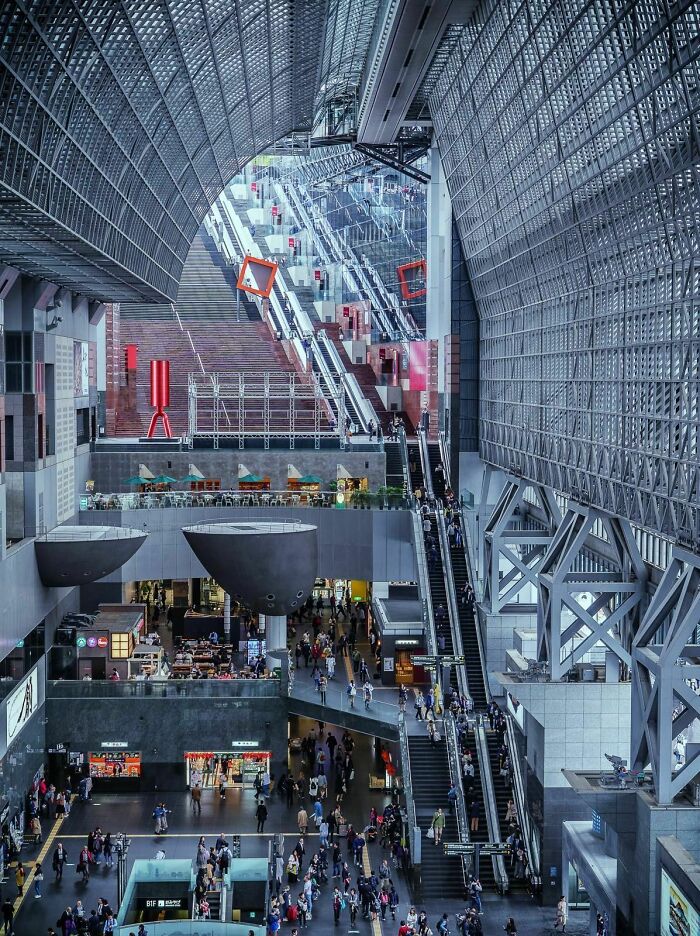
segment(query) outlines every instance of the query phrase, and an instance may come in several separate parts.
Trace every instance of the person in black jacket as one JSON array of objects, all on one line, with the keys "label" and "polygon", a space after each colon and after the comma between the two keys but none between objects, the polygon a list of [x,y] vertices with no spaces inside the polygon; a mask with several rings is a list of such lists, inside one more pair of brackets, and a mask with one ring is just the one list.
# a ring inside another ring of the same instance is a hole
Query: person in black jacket
[{"label": "person in black jacket", "polygon": [[256,811],[257,825],[257,832],[261,835],[264,831],[264,825],[266,820],[268,816],[268,811],[266,805],[262,801],[258,806]]}]

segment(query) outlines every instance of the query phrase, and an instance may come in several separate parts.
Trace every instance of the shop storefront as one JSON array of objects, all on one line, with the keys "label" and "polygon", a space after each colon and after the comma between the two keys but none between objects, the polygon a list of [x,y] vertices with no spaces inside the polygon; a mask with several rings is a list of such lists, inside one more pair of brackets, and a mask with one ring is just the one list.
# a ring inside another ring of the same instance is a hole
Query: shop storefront
[{"label": "shop storefront", "polygon": [[[257,775],[269,772],[271,752],[265,751],[238,749],[234,751],[220,752],[186,752],[185,757],[187,786],[191,788],[198,784],[204,789],[217,787],[224,776],[229,787],[252,788]],[[245,747],[252,747],[255,742],[251,742]]]}]

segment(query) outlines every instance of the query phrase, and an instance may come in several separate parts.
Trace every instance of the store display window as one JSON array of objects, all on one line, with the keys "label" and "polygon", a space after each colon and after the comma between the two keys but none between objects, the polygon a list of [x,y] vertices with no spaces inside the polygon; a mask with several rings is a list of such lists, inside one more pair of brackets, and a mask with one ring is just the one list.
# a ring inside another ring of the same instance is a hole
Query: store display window
[{"label": "store display window", "polygon": [[257,775],[269,770],[271,751],[238,751],[234,752],[185,752],[187,786],[192,787],[198,784],[204,789],[218,787],[221,778],[225,777],[229,785],[252,788]]},{"label": "store display window", "polygon": [[89,754],[89,772],[91,777],[103,779],[123,779],[140,777],[141,771],[141,757],[139,752],[111,751]]}]

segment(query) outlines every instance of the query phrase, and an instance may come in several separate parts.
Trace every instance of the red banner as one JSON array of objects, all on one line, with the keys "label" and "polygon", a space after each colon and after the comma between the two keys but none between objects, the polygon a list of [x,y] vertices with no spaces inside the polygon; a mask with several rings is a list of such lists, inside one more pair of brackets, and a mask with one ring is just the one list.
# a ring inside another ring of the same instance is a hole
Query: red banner
[{"label": "red banner", "polygon": [[417,341],[409,343],[409,390],[425,391],[427,387],[428,345],[428,341]]},{"label": "red banner", "polygon": [[272,216],[275,217],[278,215],[278,210],[279,212],[278,206],[274,205],[273,205],[271,209]]},{"label": "red banner", "polygon": [[251,191],[256,192],[257,190],[257,184],[256,182],[252,182],[251,185]]},{"label": "red banner", "polygon": [[294,249],[295,245],[295,241],[294,237],[289,237],[288,240],[288,247],[292,249]]},{"label": "red banner", "polygon": [[317,282],[321,280],[321,270],[319,269],[315,269],[314,272],[314,278]]}]

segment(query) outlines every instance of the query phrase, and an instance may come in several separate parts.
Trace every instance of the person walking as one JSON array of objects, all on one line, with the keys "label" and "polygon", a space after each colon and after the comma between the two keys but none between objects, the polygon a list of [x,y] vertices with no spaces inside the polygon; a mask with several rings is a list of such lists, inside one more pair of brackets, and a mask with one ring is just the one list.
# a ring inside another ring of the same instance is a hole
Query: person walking
[{"label": "person walking", "polygon": [[191,797],[192,811],[198,815],[201,815],[201,798],[202,792],[199,783],[197,782],[191,790]]},{"label": "person walking", "polygon": [[434,834],[434,844],[438,846],[441,842],[445,825],[445,816],[441,808],[439,806],[433,815],[432,822],[432,826]]},{"label": "person walking", "polygon": [[562,928],[562,933],[566,933],[566,927],[568,920],[568,908],[566,898],[563,894],[557,903],[555,920],[553,925],[556,932],[560,925]]},{"label": "person walking", "polygon": [[257,826],[257,834],[264,834],[264,826],[265,822],[268,817],[268,812],[267,807],[264,802],[260,802],[256,810]]},{"label": "person walking", "polygon": [[44,879],[42,865],[37,862],[34,868],[34,876],[33,881],[35,896],[35,898],[42,898],[42,884]]},{"label": "person walking", "polygon": [[308,815],[306,810],[302,804],[298,812],[297,821],[299,830],[301,835],[304,836],[307,834],[308,824]]},{"label": "person walking", "polygon": [[372,701],[373,689],[371,684],[367,679],[363,686],[363,696],[364,700],[365,710],[368,710]]},{"label": "person walking", "polygon": [[13,934],[14,907],[9,898],[6,898],[1,907],[3,919],[3,930],[5,934]]},{"label": "person walking", "polygon": [[319,681],[319,691],[321,699],[321,704],[325,706],[326,704],[326,696],[328,684],[328,680],[325,675],[321,675]]},{"label": "person walking", "polygon": [[359,906],[359,897],[356,889],[354,887],[350,889],[347,898],[347,903],[349,908],[351,929],[355,929],[356,919]]},{"label": "person walking", "polygon": [[23,895],[23,892],[26,874],[25,873],[24,867],[21,861],[18,861],[17,867],[15,873],[15,878],[17,889],[17,895],[18,897]]},{"label": "person walking", "polygon": [[351,679],[346,691],[349,699],[350,708],[354,708],[354,704],[357,691],[356,686],[354,680]]},{"label": "person walking", "polygon": [[55,873],[55,878],[57,882],[62,880],[64,866],[67,861],[67,855],[62,843],[59,842],[54,852],[52,860],[52,867]]}]

